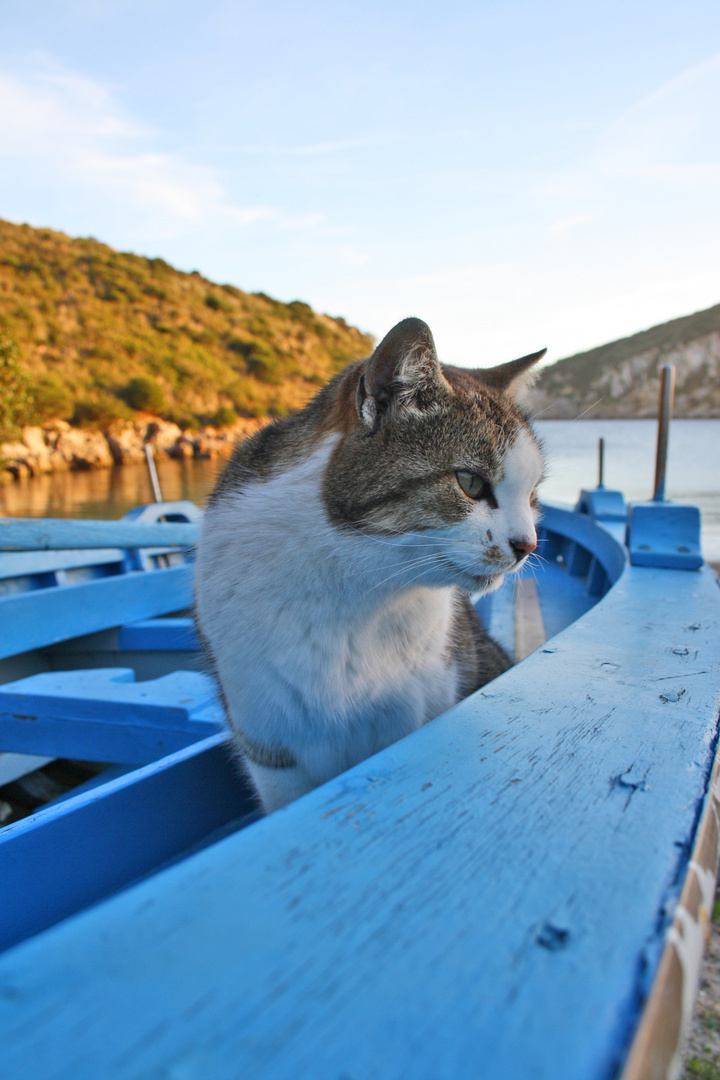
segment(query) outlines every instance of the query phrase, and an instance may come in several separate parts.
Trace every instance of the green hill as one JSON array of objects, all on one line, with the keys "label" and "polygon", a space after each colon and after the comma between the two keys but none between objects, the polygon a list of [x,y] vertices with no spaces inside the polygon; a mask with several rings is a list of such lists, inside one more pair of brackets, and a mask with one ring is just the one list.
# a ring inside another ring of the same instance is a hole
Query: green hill
[{"label": "green hill", "polygon": [[565,359],[545,368],[538,382],[529,395],[530,408],[535,413],[542,412],[543,418],[574,418],[587,411],[590,417],[626,417],[655,416],[657,412],[660,369],[664,364],[674,364],[676,368],[675,415],[689,417],[720,417],[720,304],[708,309],[655,326],[647,330]]},{"label": "green hill", "polygon": [[63,233],[0,221],[0,335],[17,345],[20,369],[30,377],[34,415],[16,415],[17,423],[63,418],[74,424],[104,428],[114,419],[148,411],[185,427],[213,423],[226,426],[239,416],[283,415],[302,404],[341,367],[372,351],[373,340],[341,319],[316,313],[304,302],[281,303],[262,293],[248,294],[231,285],[217,285],[196,272],[180,273],[163,260],[119,252],[91,238],[74,240]]}]

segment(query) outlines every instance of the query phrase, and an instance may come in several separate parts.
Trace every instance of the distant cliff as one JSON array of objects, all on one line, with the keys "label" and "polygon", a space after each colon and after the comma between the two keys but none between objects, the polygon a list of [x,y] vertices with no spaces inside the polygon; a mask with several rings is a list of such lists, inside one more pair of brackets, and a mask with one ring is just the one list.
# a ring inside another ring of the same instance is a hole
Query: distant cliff
[{"label": "distant cliff", "polygon": [[614,417],[618,418],[651,417],[657,415],[660,369],[665,364],[676,365],[675,417],[720,417],[720,305],[662,324],[637,334],[567,358],[545,368],[538,382],[528,396],[531,414],[542,414],[543,419],[575,418],[583,414],[593,418]]}]

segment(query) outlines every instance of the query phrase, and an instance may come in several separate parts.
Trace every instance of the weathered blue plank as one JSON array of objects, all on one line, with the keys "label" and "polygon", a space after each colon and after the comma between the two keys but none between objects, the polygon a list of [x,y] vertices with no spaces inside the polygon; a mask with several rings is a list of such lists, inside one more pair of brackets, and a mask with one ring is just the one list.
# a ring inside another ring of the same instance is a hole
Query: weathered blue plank
[{"label": "weathered blue plank", "polygon": [[160,547],[170,546],[189,547],[196,542],[199,526],[195,523],[160,522],[156,523],[130,520],[107,521],[40,518],[0,518],[0,551],[20,550],[24,551],[37,550]]},{"label": "weathered blue plank", "polygon": [[200,645],[192,618],[187,617],[151,619],[138,621],[119,628],[118,633],[118,647],[123,650],[154,650],[177,651],[200,650]]},{"label": "weathered blue plank", "polygon": [[192,567],[188,565],[149,572],[139,571],[88,582],[0,597],[0,658],[15,655],[33,648],[44,647],[74,637],[145,618],[175,612],[188,607],[192,602]]},{"label": "weathered blue plank", "polygon": [[215,732],[222,726],[223,717],[212,679],[198,672],[177,671],[153,680],[135,683],[132,669],[111,668],[44,673],[0,686],[0,748],[10,751],[131,764],[153,761]]},{"label": "weathered blue plank", "polygon": [[252,810],[255,803],[224,745],[224,736],[215,735],[140,769],[51,806],[0,831],[0,949],[5,949],[112,893],[185,850],[216,829]]},{"label": "weathered blue plank", "polygon": [[356,1080],[476,1080],[478,1076],[517,1080],[597,1080],[613,1075],[631,1037],[683,873],[716,742],[720,644],[720,605],[712,575],[630,567],[601,604],[527,661],[414,735],[261,822],[13,950],[0,960],[0,1040],[4,1053],[3,1080],[42,1075],[49,1080],[175,1076],[277,1080],[349,1076]]},{"label": "weathered blue plank", "polygon": [[54,576],[57,571],[99,565],[125,565],[126,552],[118,548],[58,551],[21,551],[3,552],[0,561],[0,585],[10,579],[20,579],[38,575],[47,575],[48,585],[53,583]]}]

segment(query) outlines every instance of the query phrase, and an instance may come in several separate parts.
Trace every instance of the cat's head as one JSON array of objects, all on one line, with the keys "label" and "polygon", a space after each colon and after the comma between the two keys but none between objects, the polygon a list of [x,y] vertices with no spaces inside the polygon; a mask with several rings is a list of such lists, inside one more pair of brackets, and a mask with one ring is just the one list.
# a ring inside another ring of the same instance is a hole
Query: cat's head
[{"label": "cat's head", "polygon": [[322,492],[329,518],[336,527],[378,537],[428,557],[416,566],[419,582],[459,585],[469,591],[498,585],[506,571],[517,569],[536,545],[537,487],[544,473],[540,446],[517,400],[518,393],[532,378],[533,368],[545,350],[488,370],[466,370],[440,365],[429,326],[414,317],[395,326],[366,361],[354,367],[345,386],[346,395],[353,394],[354,421],[346,424],[326,469]]}]

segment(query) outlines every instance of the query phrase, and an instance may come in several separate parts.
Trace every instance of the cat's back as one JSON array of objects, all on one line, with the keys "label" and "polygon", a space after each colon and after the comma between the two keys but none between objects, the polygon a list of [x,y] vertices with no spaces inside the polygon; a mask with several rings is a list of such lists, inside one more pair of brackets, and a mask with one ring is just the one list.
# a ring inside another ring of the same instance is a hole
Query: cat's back
[{"label": "cat's back", "polygon": [[358,425],[348,406],[348,388],[355,381],[356,373],[364,361],[359,361],[344,369],[319,391],[303,409],[285,418],[277,419],[261,428],[252,436],[238,443],[218,479],[208,501],[209,510],[253,483],[267,483],[280,474],[308,460],[319,447],[334,435],[339,437]]}]

